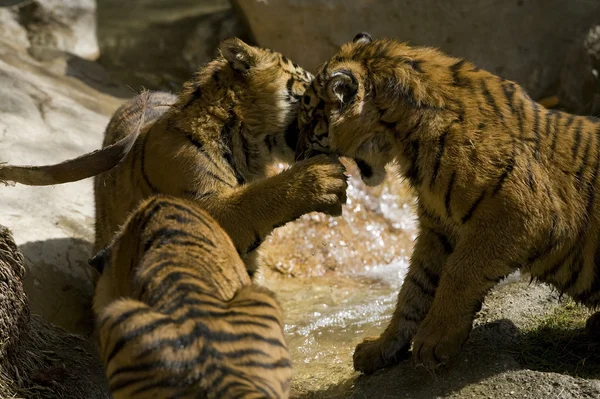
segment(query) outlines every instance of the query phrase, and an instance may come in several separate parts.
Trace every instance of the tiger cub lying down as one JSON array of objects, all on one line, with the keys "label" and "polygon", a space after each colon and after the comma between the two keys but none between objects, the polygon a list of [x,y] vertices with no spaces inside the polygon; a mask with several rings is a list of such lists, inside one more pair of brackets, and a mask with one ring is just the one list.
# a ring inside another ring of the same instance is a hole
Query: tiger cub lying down
[{"label": "tiger cub lying down", "polygon": [[178,95],[158,92],[144,92],[121,106],[114,114],[106,130],[103,149],[57,165],[31,167],[27,166],[0,165],[0,180],[36,185],[58,184],[99,174],[95,179],[96,233],[95,251],[104,247],[140,201],[154,194],[166,194],[194,199],[217,220],[229,235],[251,274],[257,269],[258,248],[266,237],[275,229],[307,213],[316,211],[338,216],[346,199],[346,179],[343,165],[336,159],[325,156],[297,163],[278,175],[267,177],[267,168],[277,160],[293,163],[298,138],[297,121],[299,102],[313,76],[281,54],[271,50],[250,46],[235,37],[221,41],[219,56],[200,69]]},{"label": "tiger cub lying down", "polygon": [[96,289],[94,304],[100,355],[105,367],[113,398],[287,398],[292,371],[289,354],[283,334],[282,311],[272,292],[253,284],[230,238],[213,218],[192,201],[168,196],[155,196],[141,203],[109,245],[90,261],[101,273]]},{"label": "tiger cub lying down", "polygon": [[[418,198],[419,231],[409,267],[391,322],[379,338],[366,340],[357,346],[354,355],[354,368],[367,374],[394,364],[407,356],[412,343],[412,356],[419,363],[434,368],[457,355],[469,335],[474,317],[486,295],[501,279],[517,269],[530,273],[537,280],[549,283],[581,303],[593,307],[600,305],[600,195],[595,194],[600,187],[600,123],[599,119],[543,109],[517,84],[477,68],[469,62],[445,55],[435,49],[414,47],[392,40],[373,40],[365,33],[358,35],[323,66],[303,98],[299,120],[302,131],[297,156],[300,160],[320,152],[329,152],[355,159],[366,184],[375,185],[383,181],[386,164],[397,163]],[[599,330],[600,316],[597,312],[588,322],[589,328]]]}]

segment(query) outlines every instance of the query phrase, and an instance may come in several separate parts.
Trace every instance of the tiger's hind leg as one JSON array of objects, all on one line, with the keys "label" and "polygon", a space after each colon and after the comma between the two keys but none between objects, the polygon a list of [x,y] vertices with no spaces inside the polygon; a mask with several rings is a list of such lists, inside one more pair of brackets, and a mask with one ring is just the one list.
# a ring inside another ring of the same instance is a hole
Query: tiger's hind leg
[{"label": "tiger's hind leg", "polygon": [[409,352],[411,341],[420,323],[425,317],[433,301],[442,267],[452,250],[451,246],[446,237],[423,227],[416,240],[410,266],[399,294],[397,304],[390,323],[380,337],[366,339],[356,347],[353,358],[355,370],[368,374],[372,373],[379,369],[391,366],[409,357]]},{"label": "tiger's hind leg", "polygon": [[597,312],[588,318],[586,325],[586,330],[589,336],[593,337],[595,339],[600,341],[600,312]]}]

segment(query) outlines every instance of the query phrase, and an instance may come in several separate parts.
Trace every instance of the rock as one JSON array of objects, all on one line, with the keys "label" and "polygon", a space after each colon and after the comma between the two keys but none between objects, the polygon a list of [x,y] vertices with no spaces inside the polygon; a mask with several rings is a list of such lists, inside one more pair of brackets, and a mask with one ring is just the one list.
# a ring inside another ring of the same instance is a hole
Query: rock
[{"label": "rock", "polygon": [[561,73],[558,94],[561,106],[572,112],[579,114],[600,116],[600,25],[596,25],[588,30],[581,38],[574,43],[567,56]]},{"label": "rock", "polygon": [[541,2],[518,0],[507,2],[482,2],[478,0],[429,0],[417,1],[380,0],[375,2],[371,0],[342,1],[320,0],[305,2],[294,0],[233,0],[234,5],[249,26],[253,36],[259,44],[282,52],[301,65],[313,69],[333,55],[340,45],[351,40],[357,32],[366,31],[377,37],[388,36],[417,45],[435,46],[453,55],[467,58],[483,68],[524,85],[534,98],[555,93],[547,93],[548,89],[557,82],[564,57],[569,47],[585,29],[595,23],[600,10],[600,2],[581,0],[568,1],[556,0]]},{"label": "rock", "polygon": [[[122,101],[104,92],[125,95],[116,88],[87,80],[93,70],[85,61],[74,56],[57,53],[43,63],[35,60],[25,51],[0,38],[0,143],[0,160],[17,164],[45,164],[67,159],[100,147],[105,127],[112,113]],[[24,284],[30,299],[32,311],[71,331],[88,331],[91,323],[89,304],[92,294],[93,274],[86,261],[90,254],[93,235],[93,222],[92,180],[51,187],[0,187],[0,207],[4,224],[12,230],[16,241],[24,255],[27,267]]]},{"label": "rock", "polygon": [[144,0],[127,3],[117,0],[105,0],[98,4],[98,33],[102,55],[99,61],[112,73],[115,78],[137,90],[142,86],[150,89],[179,90],[182,84],[203,64],[207,62],[215,56],[218,43],[225,37],[237,36],[247,40],[245,29],[234,14],[227,0],[212,0],[199,2],[194,0]]},{"label": "rock", "polygon": [[35,0],[31,1],[22,1],[15,4],[9,9],[18,16],[19,22],[27,32],[30,47],[52,48],[71,53],[86,59],[96,59],[99,55],[99,49],[95,33],[96,27],[95,11],[96,5],[95,0]]}]

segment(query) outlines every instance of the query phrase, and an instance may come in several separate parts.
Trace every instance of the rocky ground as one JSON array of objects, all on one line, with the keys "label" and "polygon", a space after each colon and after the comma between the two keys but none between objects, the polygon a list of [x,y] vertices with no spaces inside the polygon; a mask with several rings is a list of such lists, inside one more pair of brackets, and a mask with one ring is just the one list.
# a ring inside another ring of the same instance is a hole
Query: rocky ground
[{"label": "rocky ground", "polygon": [[[218,38],[234,33],[285,52],[310,66],[363,27],[343,22],[356,20],[356,14],[369,12],[368,1],[337,11],[333,2],[314,2],[311,20],[309,10],[295,1],[235,1],[237,15],[225,1],[198,2],[145,0],[125,10],[116,2],[35,0],[0,7],[0,161],[24,164],[53,163],[98,148],[110,114],[140,87],[177,89],[184,77],[213,55]],[[311,362],[300,347],[293,350],[297,367],[293,388],[295,398],[591,398],[600,397],[600,363],[598,347],[582,333],[587,312],[569,303],[563,303],[546,287],[515,279],[496,290],[487,300],[463,354],[452,366],[432,374],[406,363],[369,377],[359,376],[351,370],[351,351],[368,331],[350,324],[338,339],[329,331],[329,339],[337,339],[337,362]],[[311,215],[277,231],[266,244],[265,283],[278,291],[291,310],[294,296],[315,283],[355,290],[355,275],[408,257],[415,228],[411,207],[413,198],[399,180],[390,178],[384,186],[369,190],[353,177],[344,218],[334,219]],[[11,229],[25,259],[26,273],[24,283],[32,312],[66,330],[87,336],[91,326],[89,307],[92,290],[92,274],[87,264],[93,237],[92,180],[60,186],[48,187],[0,187],[0,223]],[[598,4],[583,1],[563,12],[581,22],[567,26],[551,15],[537,31],[523,33],[531,12],[516,15],[521,24],[517,33],[526,39],[521,47],[507,39],[494,48],[488,60],[479,46],[493,39],[484,35],[478,41],[448,32],[462,16],[488,15],[492,3],[468,9],[445,10],[453,22],[441,32],[431,29],[431,13],[412,9],[411,13],[390,13],[378,32],[379,7],[364,15],[367,28],[377,34],[394,34],[390,27],[411,16],[412,23],[398,34],[431,30],[431,43],[456,48],[514,76],[540,95],[550,90],[545,77],[555,86],[562,67],[555,62],[561,49],[570,48],[578,41],[564,38],[552,46],[552,63],[531,55],[547,36],[556,38],[558,28],[585,33],[584,23]],[[574,50],[585,62],[578,76],[586,77],[588,89],[598,82],[592,78],[597,59],[587,50]],[[39,379],[40,385],[72,384],[54,373]],[[507,61],[498,58],[503,46],[518,49],[507,53]],[[506,69],[516,56],[528,53],[513,69]],[[368,332],[381,332],[386,320],[375,323]],[[316,339],[310,344],[328,349],[328,341]],[[572,92],[579,93],[582,82],[569,82]],[[311,21],[328,20],[328,28],[319,22],[311,35]],[[286,320],[291,325],[300,323],[300,315]],[[517,8],[497,15],[508,19]],[[92,33],[98,15],[98,41]],[[95,393],[84,397],[100,397],[95,379]],[[524,7],[531,11],[534,5],[522,2]]]}]

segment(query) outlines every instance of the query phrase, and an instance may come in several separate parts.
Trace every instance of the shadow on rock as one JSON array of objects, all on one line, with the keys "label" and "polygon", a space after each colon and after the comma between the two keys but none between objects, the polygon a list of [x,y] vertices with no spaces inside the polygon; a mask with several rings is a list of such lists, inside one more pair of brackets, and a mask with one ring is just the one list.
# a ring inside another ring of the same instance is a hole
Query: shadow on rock
[{"label": "shadow on rock", "polygon": [[[508,318],[480,325],[474,328],[460,356],[446,367],[431,371],[415,366],[410,359],[394,367],[379,371],[372,375],[359,375],[321,391],[305,393],[294,397],[303,399],[316,398],[330,399],[345,398],[394,398],[427,399],[437,397],[456,397],[457,393],[500,374],[519,371],[552,372],[587,378],[600,376],[600,355],[597,342],[587,335],[584,329],[568,329],[561,326],[542,325],[530,331],[522,332]],[[488,385],[492,391],[496,382],[491,381]],[[496,397],[490,390],[489,397]],[[497,380],[510,379],[503,376]]]},{"label": "shadow on rock", "polygon": [[91,332],[93,320],[91,309],[95,272],[87,263],[92,251],[92,242],[76,238],[59,238],[23,243],[19,248],[25,257],[26,273],[24,281],[25,289],[29,298],[32,313],[40,314],[44,319],[65,329],[70,332],[87,333]]},{"label": "shadow on rock", "polygon": [[550,325],[546,322],[537,327],[533,331],[523,332],[517,351],[514,355],[524,368],[545,372],[552,372],[585,378],[600,378],[600,340],[591,337],[583,327],[574,329],[569,326],[561,325]]}]

